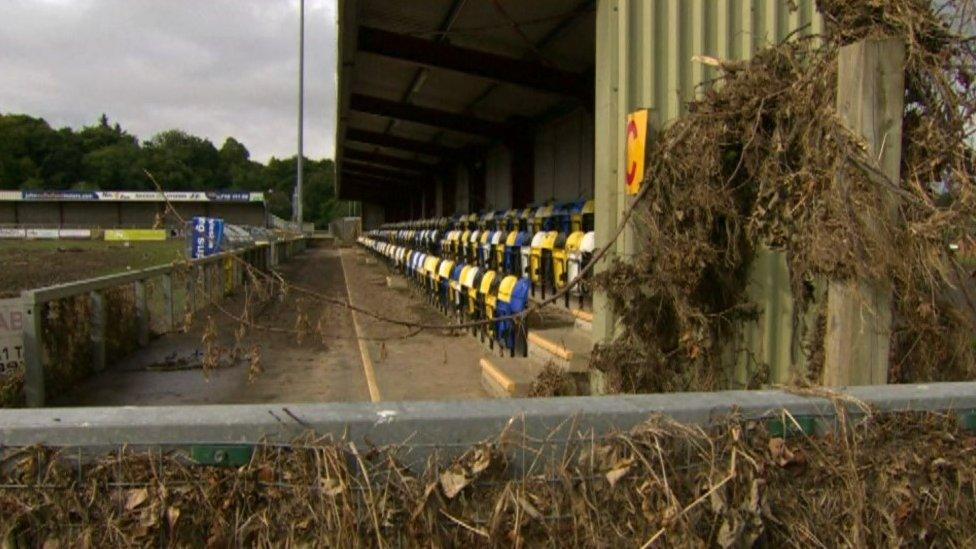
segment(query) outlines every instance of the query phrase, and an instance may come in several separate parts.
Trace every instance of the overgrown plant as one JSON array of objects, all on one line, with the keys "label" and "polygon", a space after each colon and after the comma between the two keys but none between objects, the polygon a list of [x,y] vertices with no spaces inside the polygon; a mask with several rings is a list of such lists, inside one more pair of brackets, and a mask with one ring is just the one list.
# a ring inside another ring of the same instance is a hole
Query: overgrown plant
[{"label": "overgrown plant", "polygon": [[[855,279],[891,281],[895,296],[891,382],[969,379],[976,377],[973,348],[975,310],[970,278],[950,251],[949,244],[970,244],[976,228],[972,136],[976,94],[969,84],[975,73],[972,3],[961,0],[937,5],[926,0],[823,0],[818,3],[828,28],[825,37],[795,39],[760,52],[749,62],[711,60],[722,72],[720,79],[689,110],[653,140],[645,184],[651,187],[635,212],[635,230],[642,245],[636,257],[617,262],[598,278],[622,324],[621,335],[595,352],[593,365],[607,374],[610,391],[716,390],[729,387],[737,329],[760,312],[745,296],[749,270],[757,250],[767,248],[786,254],[795,304],[794,347],[804,353],[809,369],[796,375],[816,383],[822,359],[822,322],[804,322],[807,310],[820,307],[814,291],[822,282]],[[838,49],[847,43],[879,35],[901,37],[907,44],[906,96],[900,181],[887,181],[859,137],[845,127],[836,110]],[[752,385],[765,382],[761,364]],[[894,216],[881,205],[896,202]]]}]

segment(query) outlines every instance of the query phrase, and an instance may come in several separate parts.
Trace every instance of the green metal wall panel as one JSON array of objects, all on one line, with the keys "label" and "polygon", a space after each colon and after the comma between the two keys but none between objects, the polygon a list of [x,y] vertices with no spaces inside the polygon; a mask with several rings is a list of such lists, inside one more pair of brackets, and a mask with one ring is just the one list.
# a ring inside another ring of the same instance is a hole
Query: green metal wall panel
[{"label": "green metal wall panel", "polygon": [[[820,34],[823,22],[812,0],[598,0],[596,21],[595,163],[596,231],[598,244],[609,242],[629,199],[623,192],[623,180],[625,141],[623,122],[627,113],[639,108],[651,108],[653,122],[661,128],[687,111],[687,104],[716,76],[715,69],[692,60],[695,55],[713,56],[721,59],[742,60],[750,58],[756,50],[792,35]],[[594,340],[599,342],[614,334],[614,320],[607,309],[605,300],[599,293],[595,299]],[[627,229],[612,250],[619,256],[628,256],[636,248],[635,235]]]}]

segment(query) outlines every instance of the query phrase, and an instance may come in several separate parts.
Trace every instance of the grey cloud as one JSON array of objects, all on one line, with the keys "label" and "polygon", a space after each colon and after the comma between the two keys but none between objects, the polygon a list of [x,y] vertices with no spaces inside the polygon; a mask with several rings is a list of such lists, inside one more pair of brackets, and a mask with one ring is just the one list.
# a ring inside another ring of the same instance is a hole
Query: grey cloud
[{"label": "grey cloud", "polygon": [[[0,0],[0,112],[22,112],[46,118],[53,126],[92,124],[103,111],[144,140],[168,128],[180,128],[211,139],[218,145],[230,134],[247,144],[255,160],[295,154],[298,0]],[[306,0],[306,155],[318,158],[332,156],[335,115],[335,0]]]}]

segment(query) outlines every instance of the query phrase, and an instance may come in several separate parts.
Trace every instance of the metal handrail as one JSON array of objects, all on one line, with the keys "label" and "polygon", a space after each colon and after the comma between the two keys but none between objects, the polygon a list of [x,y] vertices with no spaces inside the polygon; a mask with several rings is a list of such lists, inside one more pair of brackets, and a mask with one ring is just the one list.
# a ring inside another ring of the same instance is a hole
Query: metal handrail
[{"label": "metal handrail", "polygon": [[[842,408],[850,421],[865,415],[867,406],[877,413],[922,412],[957,414],[965,428],[976,428],[976,382],[912,384],[838,388],[832,393],[801,395],[784,390],[737,391],[517,399],[499,399],[440,402],[277,403],[273,404],[70,408],[35,410],[0,410],[0,446],[18,447],[42,444],[54,447],[171,446],[226,444],[288,444],[307,431],[315,431],[319,440],[329,436],[366,447],[403,446],[404,464],[423,467],[434,450],[443,451],[442,457],[451,457],[504,432],[506,444],[514,448],[526,443],[561,460],[566,456],[559,448],[570,442],[587,442],[618,430],[627,430],[659,414],[684,424],[708,426],[734,413],[744,421],[762,421],[792,432],[791,425],[812,436],[831,431],[842,418],[837,411]],[[527,452],[531,460],[544,453]]]},{"label": "metal handrail", "polygon": [[251,247],[228,251],[202,258],[190,260],[186,262],[179,262],[142,269],[43,287],[25,291],[21,294],[26,303],[43,303],[105,289],[172,273],[178,267],[192,267],[205,265],[220,261],[226,258],[238,255],[270,245],[269,243],[258,243]]}]

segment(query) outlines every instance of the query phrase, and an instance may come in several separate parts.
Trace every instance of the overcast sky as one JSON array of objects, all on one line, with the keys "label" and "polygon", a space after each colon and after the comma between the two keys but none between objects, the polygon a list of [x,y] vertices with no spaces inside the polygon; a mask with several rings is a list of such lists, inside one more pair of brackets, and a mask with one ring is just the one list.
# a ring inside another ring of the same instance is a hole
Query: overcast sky
[{"label": "overcast sky", "polygon": [[[102,112],[144,141],[164,129],[179,128],[210,139],[218,148],[228,135],[243,141],[255,160],[294,155],[297,141],[298,0],[0,0],[0,113],[24,113],[45,118],[52,126],[77,128],[94,123]],[[316,159],[333,156],[335,66],[335,0],[306,0],[306,98],[305,155]]]}]

